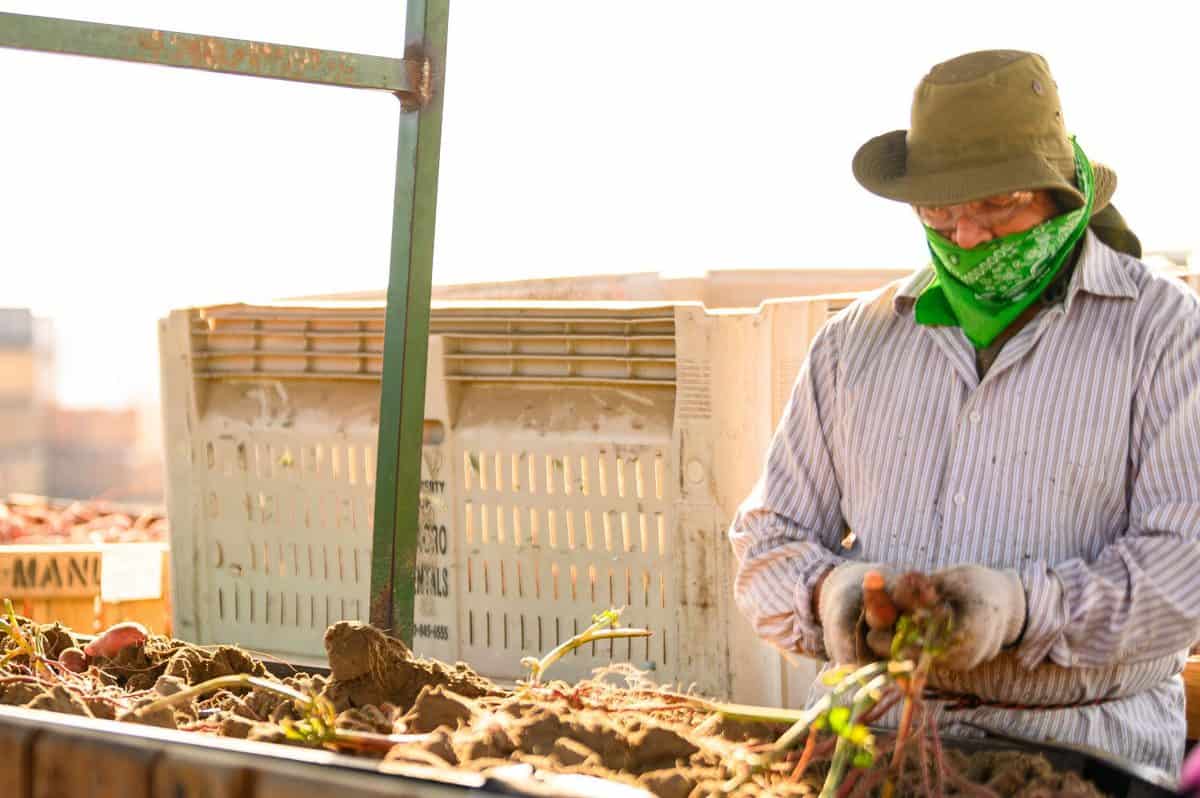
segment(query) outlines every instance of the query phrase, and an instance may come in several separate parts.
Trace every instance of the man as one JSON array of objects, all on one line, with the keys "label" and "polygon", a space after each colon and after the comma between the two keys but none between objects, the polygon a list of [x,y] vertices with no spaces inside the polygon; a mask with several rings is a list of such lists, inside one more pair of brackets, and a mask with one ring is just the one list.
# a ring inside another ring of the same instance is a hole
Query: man
[{"label": "man", "polygon": [[761,636],[784,648],[839,662],[871,660],[891,630],[867,630],[862,619],[862,573],[873,568],[891,579],[906,570],[926,571],[955,609],[956,641],[936,665],[929,684],[953,701],[938,702],[938,720],[959,730],[977,726],[1024,737],[1090,744],[1176,774],[1186,735],[1181,672],[1189,645],[1200,635],[1200,315],[1196,299],[1177,281],[1154,275],[1138,260],[1140,245],[1110,204],[1116,175],[1090,159],[1066,132],[1054,80],[1040,55],[989,50],[934,66],[915,91],[910,130],[888,133],[864,144],[854,159],[854,176],[872,193],[913,206],[927,237],[933,263],[908,280],[862,298],[829,322],[815,339],[766,458],[765,472],[729,532],[738,560],[735,599]]}]

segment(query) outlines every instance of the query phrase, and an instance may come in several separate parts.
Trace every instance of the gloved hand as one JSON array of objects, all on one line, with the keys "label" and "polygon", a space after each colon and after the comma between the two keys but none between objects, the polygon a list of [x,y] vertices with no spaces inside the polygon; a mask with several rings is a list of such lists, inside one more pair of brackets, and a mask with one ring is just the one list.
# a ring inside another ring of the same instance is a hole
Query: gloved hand
[{"label": "gloved hand", "polygon": [[1024,628],[1026,617],[1026,597],[1023,585],[1016,571],[994,569],[973,565],[960,565],[935,572],[930,576],[940,598],[948,603],[953,611],[952,643],[937,660],[937,665],[952,670],[970,670],[996,657],[1002,648],[1016,643]]},{"label": "gloved hand", "polygon": [[[866,663],[881,658],[868,642],[868,627],[864,617],[863,596],[863,578],[870,570],[882,574],[888,589],[895,578],[895,573],[889,566],[877,563],[845,562],[831,569],[825,578],[819,592],[817,611],[822,628],[827,656],[833,664]],[[884,634],[890,642],[890,631]]]}]

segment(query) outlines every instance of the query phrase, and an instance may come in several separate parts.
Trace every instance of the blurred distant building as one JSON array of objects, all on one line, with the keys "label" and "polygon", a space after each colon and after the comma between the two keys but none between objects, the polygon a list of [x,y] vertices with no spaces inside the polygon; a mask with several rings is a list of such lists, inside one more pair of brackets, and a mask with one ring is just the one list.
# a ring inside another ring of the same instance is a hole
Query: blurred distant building
[{"label": "blurred distant building", "polygon": [[156,427],[159,422],[145,408],[85,409],[58,407],[55,403],[54,367],[55,361],[51,323],[22,308],[0,308],[0,499],[15,492],[69,499],[103,498],[133,504],[163,504],[163,486],[161,444]]},{"label": "blurred distant building", "polygon": [[30,310],[21,308],[0,308],[0,495],[11,493],[44,493],[46,488],[48,454],[45,436],[48,410],[53,392],[53,351],[51,329],[48,320],[36,318]]},{"label": "blurred distant building", "polygon": [[156,505],[163,503],[162,455],[143,446],[143,414],[136,408],[103,409],[54,407],[50,413],[47,488],[49,495],[56,498],[89,499],[106,499],[118,502]]},{"label": "blurred distant building", "polygon": [[103,409],[82,409],[55,407],[50,414],[48,493],[54,497],[82,499],[107,498],[111,490],[123,491],[133,477],[133,456],[137,441],[138,425],[136,411],[130,408],[113,410]]}]

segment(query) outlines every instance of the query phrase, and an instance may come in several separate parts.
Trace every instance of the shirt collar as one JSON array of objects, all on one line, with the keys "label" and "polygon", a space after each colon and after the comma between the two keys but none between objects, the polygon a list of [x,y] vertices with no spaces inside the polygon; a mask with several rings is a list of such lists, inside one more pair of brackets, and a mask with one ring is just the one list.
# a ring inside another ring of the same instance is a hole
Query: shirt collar
[{"label": "shirt collar", "polygon": [[[1100,296],[1135,299],[1137,295],[1137,288],[1124,266],[1118,253],[1106,245],[1090,229],[1085,232],[1082,249],[1066,295],[1064,310],[1069,311],[1075,296],[1081,291]],[[910,314],[917,298],[933,279],[934,273],[932,266],[928,264],[901,282],[893,299],[893,309],[899,315]]]}]

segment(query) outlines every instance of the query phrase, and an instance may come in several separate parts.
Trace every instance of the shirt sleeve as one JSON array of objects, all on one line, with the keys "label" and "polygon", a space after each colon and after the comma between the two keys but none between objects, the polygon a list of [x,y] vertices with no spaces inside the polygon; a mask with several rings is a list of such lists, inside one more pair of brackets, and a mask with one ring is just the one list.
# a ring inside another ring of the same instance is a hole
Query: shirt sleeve
[{"label": "shirt sleeve", "polygon": [[811,596],[815,583],[824,572],[842,560],[831,551],[841,536],[840,491],[830,444],[834,435],[836,362],[831,325],[826,325],[817,335],[796,380],[793,392],[769,447],[762,476],[737,513],[729,533],[738,564],[734,582],[734,600],[760,636],[785,650],[799,651],[819,658],[826,656],[819,620],[811,613]]},{"label": "shirt sleeve", "polygon": [[1024,666],[1032,668],[1047,660],[1064,667],[1095,667],[1157,659],[1185,650],[1200,637],[1200,320],[1200,310],[1192,296],[1182,296],[1172,303],[1176,323],[1161,325],[1159,354],[1151,357],[1135,392],[1130,433],[1129,527],[1091,561],[1073,559],[1052,565],[1032,564],[1021,573],[1027,592],[1028,621],[1017,655]]}]

